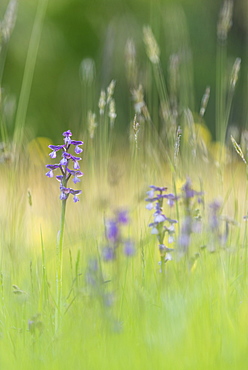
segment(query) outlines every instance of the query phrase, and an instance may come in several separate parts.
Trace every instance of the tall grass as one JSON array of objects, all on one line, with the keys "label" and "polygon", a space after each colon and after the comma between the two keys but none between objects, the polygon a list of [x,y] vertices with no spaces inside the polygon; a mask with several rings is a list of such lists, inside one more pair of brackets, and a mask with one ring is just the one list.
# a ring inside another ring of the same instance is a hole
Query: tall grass
[{"label": "tall grass", "polygon": [[[189,107],[181,104],[179,91],[173,83],[178,77],[178,63],[182,62],[178,56],[172,56],[168,83],[158,56],[162,53],[150,27],[145,27],[144,32],[146,50],[152,66],[154,79],[151,89],[157,92],[158,111],[150,112],[149,92],[136,75],[139,55],[133,53],[128,76],[135,76],[130,94],[133,98],[130,117],[129,143],[119,137],[114,125],[118,122],[118,111],[114,105],[114,82],[103,88],[100,101],[96,98],[95,104],[89,101],[89,126],[80,132],[79,139],[85,141],[83,166],[82,199],[75,205],[68,199],[64,234],[62,282],[60,298],[60,331],[55,331],[57,306],[56,279],[56,234],[59,227],[60,200],[57,186],[44,176],[47,158],[45,139],[36,139],[20,152],[18,157],[4,158],[0,164],[1,176],[0,249],[0,369],[128,369],[246,369],[248,299],[246,289],[248,277],[247,223],[243,218],[247,213],[247,158],[239,143],[232,137],[233,151],[224,144],[230,105],[240,63],[237,58],[231,80],[223,65],[223,57],[218,56],[219,80],[217,90],[217,133],[227,156],[220,158],[219,151],[203,121],[210,92],[208,87],[196,113]],[[178,198],[172,208],[164,201],[162,212],[169,218],[177,220],[174,242],[170,244],[164,239],[166,246],[171,245],[173,258],[162,267],[158,263],[163,262],[156,237],[148,226],[153,220],[153,213],[145,208],[149,185],[165,186]],[[14,142],[24,137],[26,112],[37,50],[46,2],[40,2],[40,13],[30,46],[19,105]],[[103,255],[104,247],[112,246],[108,236],[108,223],[123,209],[129,211],[130,222],[121,231],[121,238],[134,242],[136,254],[132,256],[124,256],[120,245],[114,260],[107,262]],[[186,217],[191,218],[190,241],[185,251],[179,248]],[[185,182],[188,176],[193,181],[190,190],[202,197],[185,196]],[[229,79],[231,95],[224,103],[223,79]],[[234,156],[236,150],[243,161]],[[84,84],[82,94],[86,93]]]}]

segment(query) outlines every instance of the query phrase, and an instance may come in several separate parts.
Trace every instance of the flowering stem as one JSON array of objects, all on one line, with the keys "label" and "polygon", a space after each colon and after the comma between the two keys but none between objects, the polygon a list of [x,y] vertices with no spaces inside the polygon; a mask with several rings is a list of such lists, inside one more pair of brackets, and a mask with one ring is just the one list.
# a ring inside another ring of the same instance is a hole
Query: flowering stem
[{"label": "flowering stem", "polygon": [[62,285],[63,271],[63,239],[65,222],[66,200],[68,199],[63,199],[62,201],[61,216],[60,229],[58,235],[57,243],[56,248],[56,301],[55,322],[55,332],[57,332],[59,328],[60,324],[61,310]]},{"label": "flowering stem", "polygon": [[[75,140],[71,140],[72,133],[69,129],[63,133],[64,139],[64,144],[60,145],[49,145],[49,148],[53,151],[48,155],[52,158],[56,158],[58,151],[62,150],[62,158],[58,164],[49,164],[45,166],[50,170],[45,174],[50,178],[54,177],[54,171],[60,168],[61,174],[56,176],[56,178],[60,183],[60,200],[62,201],[61,216],[60,228],[57,239],[56,250],[56,297],[55,320],[55,334],[58,330],[60,325],[61,312],[62,290],[63,266],[63,240],[65,221],[66,201],[71,193],[73,196],[73,200],[75,203],[79,201],[78,195],[83,191],[79,190],[75,190],[66,186],[71,177],[73,177],[73,182],[76,183],[80,182],[79,177],[83,176],[83,172],[79,171],[80,167],[78,161],[82,159],[69,153],[69,149],[72,145],[74,148],[74,152],[78,155],[84,150],[79,147],[84,143],[81,141]],[[69,163],[73,163],[73,169],[69,168]]]}]

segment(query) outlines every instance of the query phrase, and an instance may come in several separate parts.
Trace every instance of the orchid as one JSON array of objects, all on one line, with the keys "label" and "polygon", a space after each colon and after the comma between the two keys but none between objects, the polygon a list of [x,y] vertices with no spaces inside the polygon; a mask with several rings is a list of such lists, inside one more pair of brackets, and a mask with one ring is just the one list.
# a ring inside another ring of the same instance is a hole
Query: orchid
[{"label": "orchid", "polygon": [[[77,195],[81,194],[81,190],[75,190],[67,186],[69,180],[72,175],[74,184],[80,182],[79,177],[83,176],[83,174],[80,170],[79,162],[82,157],[77,157],[69,153],[70,146],[74,146],[74,152],[78,155],[84,150],[79,146],[84,145],[82,141],[71,140],[72,133],[69,129],[63,133],[64,140],[64,144],[60,145],[49,145],[49,148],[53,151],[48,155],[53,159],[57,158],[58,151],[62,151],[61,160],[56,164],[49,164],[45,166],[48,170],[46,176],[50,178],[54,177],[54,171],[60,169],[60,174],[55,176],[60,184],[60,199],[62,202],[61,216],[60,229],[58,235],[56,249],[57,262],[56,265],[56,299],[55,322],[55,332],[59,331],[60,322],[62,301],[63,259],[63,239],[65,223],[65,213],[67,200],[70,194],[73,195],[73,201],[78,203],[79,199]],[[73,169],[69,168],[71,163],[73,163]]]},{"label": "orchid", "polygon": [[[68,181],[72,175],[74,184],[80,182],[79,177],[83,176],[83,172],[80,171],[80,167],[79,162],[81,159],[81,157],[77,157],[69,153],[69,148],[74,145],[74,153],[79,154],[84,150],[79,146],[84,145],[82,141],[71,140],[72,133],[69,129],[63,133],[64,139],[64,144],[60,145],[49,145],[49,148],[53,151],[48,155],[53,159],[57,157],[57,152],[62,151],[60,163],[56,164],[49,164],[45,166],[50,170],[45,175],[50,178],[54,177],[54,170],[60,169],[62,175],[57,175],[56,178],[60,183],[60,199],[66,201],[69,195],[72,194],[74,202],[79,201],[78,195],[82,192],[79,190],[75,190],[67,187]],[[70,169],[69,166],[72,161],[73,165],[73,169]]]}]

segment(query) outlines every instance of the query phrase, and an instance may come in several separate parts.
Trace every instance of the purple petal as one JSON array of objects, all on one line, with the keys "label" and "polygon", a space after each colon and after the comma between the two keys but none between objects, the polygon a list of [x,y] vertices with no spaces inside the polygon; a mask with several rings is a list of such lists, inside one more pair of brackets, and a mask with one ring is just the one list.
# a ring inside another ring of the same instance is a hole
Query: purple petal
[{"label": "purple petal", "polygon": [[70,153],[66,152],[63,152],[62,155],[62,157],[68,160],[72,157]]},{"label": "purple petal", "polygon": [[69,145],[71,144],[71,140],[70,138],[72,135],[71,131],[69,130],[67,131],[66,131],[63,133],[65,145]]},{"label": "purple petal", "polygon": [[74,163],[74,166],[73,166],[75,170],[81,169],[80,168],[79,164],[76,160]]},{"label": "purple petal", "polygon": [[73,200],[75,203],[79,201],[79,199],[77,195],[74,195]]},{"label": "purple petal", "polygon": [[152,210],[153,209],[153,205],[154,204],[151,203],[147,204],[145,208],[149,210]]},{"label": "purple petal", "polygon": [[71,143],[73,145],[83,145],[84,143],[85,142],[81,141],[72,140]]},{"label": "purple petal", "polygon": [[147,196],[150,198],[153,198],[154,196],[154,190],[151,190],[147,192]]},{"label": "purple petal", "polygon": [[167,218],[166,218],[169,223],[171,224],[178,223],[178,221],[173,219]]},{"label": "purple petal", "polygon": [[47,167],[46,168],[53,170],[58,169],[56,168],[60,168],[60,165],[58,164],[53,164],[55,165],[49,164],[45,166]]},{"label": "purple petal", "polygon": [[152,185],[149,187],[155,190],[155,191],[159,191],[162,192],[167,190],[167,187],[159,187]]},{"label": "purple petal", "polygon": [[66,146],[64,145],[50,145],[48,146],[51,150],[56,151],[58,151]]},{"label": "purple petal", "polygon": [[62,161],[61,159],[60,164],[64,166],[67,165],[68,161],[66,158],[62,158]]},{"label": "purple petal", "polygon": [[81,182],[80,181],[80,180],[76,175],[73,179],[74,184]]},{"label": "purple petal", "polygon": [[154,222],[159,223],[166,221],[166,217],[162,214],[159,214],[154,217]]},{"label": "purple petal", "polygon": [[61,186],[60,188],[63,193],[67,194],[71,193],[71,191],[72,189],[64,187],[65,186]]},{"label": "purple petal", "polygon": [[83,152],[83,148],[82,150],[79,146],[76,146],[74,150],[76,154],[81,154],[79,153]]},{"label": "purple petal", "polygon": [[66,130],[68,131],[63,132],[63,136],[65,137],[69,137],[73,135],[72,134],[70,130]]},{"label": "purple petal", "polygon": [[70,188],[68,189],[70,193],[74,195],[78,195],[82,193],[82,191],[80,190],[75,190]]},{"label": "purple petal", "polygon": [[49,155],[52,159],[56,158],[56,151],[54,151],[49,154]]},{"label": "purple petal", "polygon": [[52,178],[54,175],[52,170],[50,170],[50,171],[46,173],[46,175],[47,177]]},{"label": "purple petal", "polygon": [[61,200],[63,200],[67,199],[68,195],[63,192],[61,192],[60,197]]},{"label": "purple petal", "polygon": [[127,224],[129,222],[128,213],[126,210],[122,210],[124,211],[119,211],[117,215],[117,221],[121,224]]},{"label": "purple petal", "polygon": [[73,162],[78,161],[82,159],[79,157],[74,156],[70,154],[70,159],[71,157],[72,161],[75,161]]},{"label": "purple petal", "polygon": [[67,172],[68,172],[73,176],[75,176],[80,177],[84,175],[83,172],[76,170],[72,170],[68,168],[67,167]]}]

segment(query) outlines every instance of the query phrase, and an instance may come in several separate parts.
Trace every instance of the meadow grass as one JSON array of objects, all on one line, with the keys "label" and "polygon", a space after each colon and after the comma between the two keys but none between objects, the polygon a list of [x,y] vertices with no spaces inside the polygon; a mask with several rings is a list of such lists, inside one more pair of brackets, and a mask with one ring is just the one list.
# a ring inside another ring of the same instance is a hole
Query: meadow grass
[{"label": "meadow grass", "polygon": [[[3,113],[0,120],[6,142],[2,153],[0,194],[1,252],[0,275],[0,369],[147,369],[247,369],[247,324],[248,306],[247,283],[248,274],[247,223],[243,217],[247,214],[247,177],[246,150],[232,137],[233,149],[224,144],[231,103],[237,77],[237,64],[231,77],[225,74],[224,49],[219,50],[217,114],[217,138],[220,142],[213,142],[203,120],[209,94],[208,88],[196,115],[189,106],[184,107],[179,93],[181,72],[177,62],[183,63],[185,54],[171,58],[170,85],[166,85],[160,58],[160,50],[150,28],[144,27],[145,47],[152,66],[147,71],[147,79],[154,82],[147,94],[158,107],[151,111],[144,92],[147,87],[139,84],[135,59],[129,60],[128,76],[133,76],[130,85],[134,105],[130,128],[130,140],[121,138],[114,127],[119,114],[115,110],[114,81],[102,91],[99,113],[89,112],[87,129],[78,128],[78,140],[84,140],[82,195],[76,205],[68,197],[66,209],[63,250],[59,263],[63,264],[63,279],[58,293],[56,246],[57,233],[60,228],[61,201],[57,182],[45,177],[45,165],[52,162],[48,156],[50,139],[38,137],[27,143],[24,124],[34,65],[27,59],[26,88],[22,91],[14,136],[16,151],[12,152],[11,137],[7,140]],[[167,193],[174,193],[176,203],[170,207],[165,200],[156,209],[157,215],[146,207],[151,185],[168,187]],[[149,224],[163,214],[176,221],[172,244],[163,234],[164,221],[153,224],[158,233],[152,235]],[[44,8],[40,5],[36,28],[30,43],[30,51],[39,37]],[[128,211],[128,222],[115,222],[120,210]],[[113,221],[121,234],[114,240],[108,225]],[[122,252],[127,240],[135,246],[135,254]],[[106,248],[114,246],[115,258],[106,257]],[[162,242],[174,250],[169,253],[158,247]],[[230,80],[231,87],[223,82],[225,78]],[[173,258],[164,262],[170,254]]]}]

